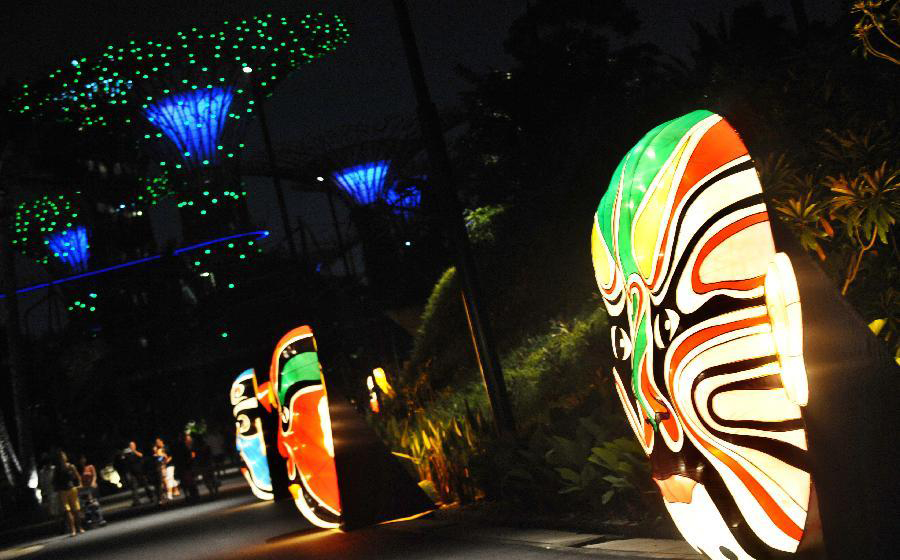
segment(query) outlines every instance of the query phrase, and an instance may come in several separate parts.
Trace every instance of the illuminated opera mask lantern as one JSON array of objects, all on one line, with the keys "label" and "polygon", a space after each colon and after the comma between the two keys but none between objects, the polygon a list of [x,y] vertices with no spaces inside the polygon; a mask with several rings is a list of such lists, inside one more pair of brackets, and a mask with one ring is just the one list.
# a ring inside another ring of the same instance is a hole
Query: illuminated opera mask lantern
[{"label": "illuminated opera mask lantern", "polygon": [[236,447],[245,465],[241,469],[254,495],[263,500],[273,500],[273,487],[267,457],[262,421],[263,408],[268,412],[268,381],[262,387],[258,387],[254,369],[247,369],[236,378],[231,387],[230,399],[236,424]]},{"label": "illuminated opera mask lantern", "polygon": [[595,214],[591,242],[595,276],[610,316],[614,383],[629,422],[652,464],[652,475],[679,530],[694,548],[715,559],[758,559],[794,553],[804,535],[811,492],[805,428],[800,407],[806,405],[807,393],[800,321],[800,302],[790,260],[775,248],[759,180],[747,150],[737,133],[723,118],[707,111],[696,111],[651,129],[621,160]]},{"label": "illuminated opera mask lantern", "polygon": [[271,385],[279,419],[278,450],[286,460],[290,491],[298,508],[307,520],[321,528],[338,528],[341,523],[341,509],[328,404],[314,336],[309,326],[302,326],[289,332],[278,342],[273,355],[270,373]]}]

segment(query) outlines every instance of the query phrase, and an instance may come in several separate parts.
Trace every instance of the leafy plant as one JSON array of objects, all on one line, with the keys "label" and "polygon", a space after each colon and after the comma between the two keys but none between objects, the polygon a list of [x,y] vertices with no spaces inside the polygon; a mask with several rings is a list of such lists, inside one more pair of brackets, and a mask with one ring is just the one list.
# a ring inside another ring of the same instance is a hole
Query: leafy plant
[{"label": "leafy plant", "polygon": [[573,438],[556,435],[550,436],[551,446],[545,457],[558,474],[561,483],[560,494],[569,495],[586,502],[592,509],[600,511],[612,508],[634,519],[640,519],[659,512],[661,502],[656,489],[651,481],[649,464],[643,451],[632,437],[611,437],[610,417],[587,416],[579,418]]},{"label": "leafy plant", "polygon": [[432,493],[434,498],[443,503],[466,502],[479,498],[483,493],[470,475],[469,465],[471,458],[479,453],[490,439],[489,432],[481,410],[472,410],[466,403],[464,413],[457,415],[449,411],[417,408],[403,418],[391,417],[379,424],[382,434],[394,449],[394,455],[409,462],[424,485]]},{"label": "leafy plant", "polygon": [[887,244],[890,230],[900,216],[900,168],[890,170],[884,161],[881,166],[872,171],[863,168],[854,176],[840,175],[836,177],[827,177],[825,182],[833,194],[829,202],[830,216],[840,221],[855,253],[849,262],[841,293],[846,294],[850,285],[856,278],[864,255],[875,245],[876,241]]},{"label": "leafy plant", "polygon": [[[775,201],[774,206],[780,217],[793,231],[802,247],[815,252],[822,261],[826,260],[826,254],[820,242],[834,232],[824,217],[826,212],[825,203],[813,201],[813,190],[809,189],[803,194],[796,195],[782,201]],[[806,182],[812,182],[811,177],[807,177]]]},{"label": "leafy plant", "polygon": [[900,0],[858,0],[851,5],[851,13],[858,16],[853,33],[854,37],[861,42],[864,56],[871,55],[900,66],[900,37],[897,33],[900,26]]}]

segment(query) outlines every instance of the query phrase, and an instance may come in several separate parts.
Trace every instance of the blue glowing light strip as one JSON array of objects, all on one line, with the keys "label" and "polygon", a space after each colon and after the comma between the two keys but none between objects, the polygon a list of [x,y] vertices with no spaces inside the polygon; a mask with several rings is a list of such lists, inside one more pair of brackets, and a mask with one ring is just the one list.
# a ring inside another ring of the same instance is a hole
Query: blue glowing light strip
[{"label": "blue glowing light strip", "polygon": [[332,174],[333,178],[343,190],[361,204],[366,205],[373,203],[381,196],[390,164],[390,160],[380,160],[346,168]]},{"label": "blue glowing light strip", "polygon": [[229,108],[233,100],[233,94],[231,88],[206,88],[206,89],[170,95],[147,107],[144,112],[148,120],[165,134],[175,145],[187,163],[198,163],[204,161],[211,163],[217,161],[219,140],[225,127]]},{"label": "blue glowing light strip", "polygon": [[46,237],[47,244],[49,248],[55,256],[67,264],[73,269],[78,272],[84,272],[87,268],[89,253],[89,247],[86,228],[83,226],[78,226],[74,228],[54,233]]},{"label": "blue glowing light strip", "polygon": [[[161,259],[164,255],[155,255],[100,269],[86,272],[43,283],[33,285],[18,289],[15,293],[20,294],[51,287],[51,286],[66,283],[93,276],[137,265],[156,260]],[[242,237],[255,236],[257,240],[265,238],[269,236],[270,232],[266,230],[255,231],[231,235],[177,249],[172,254],[178,255],[203,247],[222,242]],[[0,299],[5,298],[6,294],[0,294]]]}]

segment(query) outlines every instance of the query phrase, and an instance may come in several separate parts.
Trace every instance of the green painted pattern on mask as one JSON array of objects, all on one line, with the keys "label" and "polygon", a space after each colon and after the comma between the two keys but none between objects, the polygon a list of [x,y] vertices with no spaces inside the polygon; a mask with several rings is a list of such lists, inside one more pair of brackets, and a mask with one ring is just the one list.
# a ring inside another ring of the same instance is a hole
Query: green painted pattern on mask
[{"label": "green painted pattern on mask", "polygon": [[[652,183],[687,132],[698,123],[715,114],[705,110],[697,110],[662,124],[652,129],[632,147],[618,165],[612,177],[607,190],[601,200],[596,213],[600,233],[612,253],[617,265],[621,270],[625,284],[623,289],[627,290],[627,281],[632,274],[640,274],[631,242],[633,225],[638,210]],[[647,309],[641,310],[641,317],[636,317],[637,305],[636,296],[631,299],[633,324],[637,326],[633,332],[632,375],[632,387],[639,404],[646,414],[654,428],[658,430],[658,423],[653,410],[640,391],[640,362],[649,346],[647,327],[649,313]],[[613,223],[617,198],[620,206],[618,218],[616,244],[613,243],[614,232]]]},{"label": "green painted pattern on mask", "polygon": [[279,402],[284,403],[287,389],[298,382],[309,381],[321,382],[321,378],[320,369],[317,352],[304,352],[291,357],[284,366],[281,372],[279,382]]},{"label": "green painted pattern on mask", "polygon": [[622,186],[618,228],[618,254],[613,255],[623,272],[626,280],[633,273],[637,273],[638,269],[631,243],[632,225],[637,212],[651,184],[684,136],[694,125],[714,114],[705,110],[697,110],[653,128],[631,148],[618,165],[596,212],[600,231],[608,247],[613,251],[613,211],[618,194],[620,182]]},{"label": "green painted pattern on mask", "polygon": [[657,423],[653,409],[646,400],[640,390],[640,363],[648,344],[647,336],[646,321],[648,316],[648,312],[642,312],[642,315],[637,323],[637,327],[634,339],[634,345],[632,357],[632,388],[646,414],[654,428],[657,429]]}]

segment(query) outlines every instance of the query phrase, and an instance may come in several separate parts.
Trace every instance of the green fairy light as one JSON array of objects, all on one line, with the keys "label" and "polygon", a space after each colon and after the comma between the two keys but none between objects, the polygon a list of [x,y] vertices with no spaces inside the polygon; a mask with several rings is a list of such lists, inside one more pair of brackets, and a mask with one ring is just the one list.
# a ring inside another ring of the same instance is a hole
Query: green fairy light
[{"label": "green fairy light", "polygon": [[64,195],[44,195],[33,200],[20,202],[14,212],[12,228],[13,235],[11,242],[19,251],[42,264],[47,264],[54,253],[48,250],[49,243],[48,236],[72,228],[77,221],[78,214],[77,207]]},{"label": "green fairy light", "polygon": [[[161,159],[177,170],[218,165],[220,157],[227,162],[244,144],[235,147],[254,101],[247,86],[253,78],[268,96],[273,88],[298,67],[335,50],[349,41],[349,32],[340,16],[311,13],[301,17],[276,17],[260,16],[248,18],[239,25],[224,23],[188,32],[182,31],[139,41],[131,40],[119,45],[111,44],[92,55],[68,60],[49,73],[47,80],[21,86],[10,105],[20,113],[67,122],[77,127],[115,127],[117,131],[135,129],[133,137],[170,156]],[[198,154],[196,149],[187,149],[160,132],[146,117],[145,110],[171,96],[188,91],[213,91],[213,85],[229,90],[233,96],[220,137],[207,153]],[[249,76],[241,71],[244,65],[264,74]]]}]

